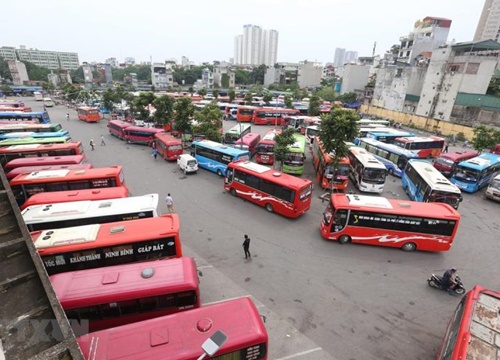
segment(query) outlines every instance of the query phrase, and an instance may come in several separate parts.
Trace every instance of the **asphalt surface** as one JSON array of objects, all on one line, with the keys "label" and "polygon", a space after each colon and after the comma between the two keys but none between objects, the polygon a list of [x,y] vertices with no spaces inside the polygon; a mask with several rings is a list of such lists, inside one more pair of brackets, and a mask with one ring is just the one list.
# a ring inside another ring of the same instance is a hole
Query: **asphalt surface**
[{"label": "asphalt surface", "polygon": [[[84,143],[88,157],[94,166],[123,165],[127,184],[134,195],[156,192],[163,199],[170,192],[181,220],[181,237],[186,255],[194,256],[204,275],[202,279],[202,303],[206,304],[240,296],[252,296],[262,314],[267,316],[266,325],[270,334],[269,359],[322,359],[355,360],[396,359],[434,359],[447,325],[460,299],[427,286],[426,280],[431,273],[440,273],[452,266],[457,267],[467,289],[477,284],[498,290],[500,205],[485,199],[483,193],[465,194],[459,210],[462,216],[458,234],[451,250],[445,253],[405,252],[395,249],[363,245],[343,245],[321,239],[319,228],[325,205],[319,197],[323,192],[316,183],[310,211],[298,219],[292,220],[268,213],[265,209],[231,196],[223,190],[223,179],[200,168],[197,174],[185,175],[178,169],[175,162],[169,163],[159,158],[155,161],[149,148],[139,145],[128,145],[107,133],[106,119],[97,124],[89,124],[76,120],[76,112],[63,106],[48,109],[53,122],[60,122],[73,138]],[[383,196],[407,199],[399,178],[388,176]],[[250,235],[252,260],[245,260],[242,245],[244,233]],[[308,152],[304,177],[313,178],[312,158]],[[270,127],[253,125],[252,130],[264,134]],[[41,109],[41,103],[26,100],[35,109]],[[89,144],[91,138],[98,145],[92,152]],[[99,146],[101,133],[106,141],[106,146]],[[224,128],[234,126],[236,122],[224,122]],[[162,200],[159,211],[166,212],[166,205]],[[70,121],[64,120],[67,112],[72,116]]]}]

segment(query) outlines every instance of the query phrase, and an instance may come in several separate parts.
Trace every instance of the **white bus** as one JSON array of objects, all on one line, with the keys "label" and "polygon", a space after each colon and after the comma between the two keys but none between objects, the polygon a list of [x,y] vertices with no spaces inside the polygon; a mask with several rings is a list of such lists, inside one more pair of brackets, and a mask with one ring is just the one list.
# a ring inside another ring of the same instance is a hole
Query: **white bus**
[{"label": "white bus", "polygon": [[29,206],[22,211],[23,218],[29,230],[32,231],[62,228],[93,224],[99,224],[131,220],[154,217],[158,216],[157,210],[159,194],[148,194],[142,196],[94,201],[80,201]]},{"label": "white bus", "polygon": [[33,94],[35,98],[36,101],[43,101],[43,94],[40,92],[37,91],[33,92]]},{"label": "white bus", "polygon": [[390,124],[391,123],[387,120],[383,120],[369,119],[364,118],[366,119],[361,119],[357,121],[358,126],[363,127],[368,125],[369,126],[389,126]]},{"label": "white bus", "polygon": [[387,170],[385,166],[370,153],[364,149],[359,147],[350,147],[349,150],[348,157],[350,161],[350,170],[349,175],[360,191],[375,193],[382,193],[384,187],[387,174]]}]

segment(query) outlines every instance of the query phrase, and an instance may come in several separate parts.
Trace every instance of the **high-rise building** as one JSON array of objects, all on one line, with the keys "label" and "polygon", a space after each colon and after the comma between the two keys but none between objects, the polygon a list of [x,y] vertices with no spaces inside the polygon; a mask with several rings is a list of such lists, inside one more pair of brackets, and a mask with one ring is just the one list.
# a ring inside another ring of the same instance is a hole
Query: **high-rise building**
[{"label": "high-rise building", "polygon": [[344,63],[346,49],[342,48],[336,48],[335,50],[334,61],[334,63],[333,61],[335,67],[342,67]]},{"label": "high-rise building", "polygon": [[344,59],[344,63],[356,63],[358,58],[358,52],[356,51],[346,51],[345,54]]},{"label": "high-rise building", "polygon": [[500,0],[485,0],[483,8],[473,40],[475,42],[491,39],[498,41],[500,36]]},{"label": "high-rise building", "polygon": [[80,65],[77,53],[69,52],[48,51],[35,49],[27,49],[25,46],[21,45],[19,49],[12,47],[0,47],[0,56],[4,58],[4,60],[11,60],[28,61],[36,65],[50,69],[71,69],[69,70],[77,69]]},{"label": "high-rise building", "polygon": [[278,31],[274,30],[263,30],[261,27],[249,24],[243,26],[243,35],[236,35],[234,42],[234,64],[253,65],[259,65],[264,64],[268,66],[271,66],[275,64],[277,60],[278,38]]}]

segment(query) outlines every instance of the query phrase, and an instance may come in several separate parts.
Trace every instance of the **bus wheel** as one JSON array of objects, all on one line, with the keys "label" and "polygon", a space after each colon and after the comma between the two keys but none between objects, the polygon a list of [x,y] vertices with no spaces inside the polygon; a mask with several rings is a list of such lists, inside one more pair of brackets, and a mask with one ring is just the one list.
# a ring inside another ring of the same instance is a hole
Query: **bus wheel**
[{"label": "bus wheel", "polygon": [[234,197],[238,196],[237,195],[237,193],[235,189],[233,188],[230,189],[230,194]]},{"label": "bus wheel", "polygon": [[388,172],[391,176],[394,175],[394,171],[391,167],[388,171]]},{"label": "bus wheel", "polygon": [[265,207],[267,211],[272,213],[273,212],[274,212],[273,206],[269,203],[268,202],[265,206]]},{"label": "bus wheel", "polygon": [[408,252],[414,251],[416,248],[416,244],[411,242],[407,242],[406,244],[405,242],[401,248],[403,251]]},{"label": "bus wheel", "polygon": [[219,168],[219,170],[217,170],[217,175],[220,177],[222,177],[222,172]]},{"label": "bus wheel", "polygon": [[341,244],[345,244],[351,241],[351,238],[347,235],[341,235],[338,240],[339,243]]}]

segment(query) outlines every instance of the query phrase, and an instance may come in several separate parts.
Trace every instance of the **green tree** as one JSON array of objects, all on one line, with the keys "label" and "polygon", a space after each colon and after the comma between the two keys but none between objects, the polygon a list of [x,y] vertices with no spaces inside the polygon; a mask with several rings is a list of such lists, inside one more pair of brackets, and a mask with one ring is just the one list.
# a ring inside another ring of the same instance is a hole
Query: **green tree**
[{"label": "green tree", "polygon": [[487,92],[488,95],[492,95],[498,97],[500,97],[500,77],[492,77],[492,78],[488,87]]},{"label": "green tree", "polygon": [[193,132],[204,135],[207,139],[219,142],[221,141],[221,136],[220,131],[222,128],[222,113],[218,107],[215,102],[212,102],[204,107],[203,107],[201,111],[194,111],[194,117],[197,123],[197,124],[193,126]]},{"label": "green tree", "polygon": [[277,134],[275,137],[274,155],[275,159],[274,164],[274,168],[278,170],[282,170],[282,165],[287,155],[288,151],[288,147],[294,143],[295,141],[293,136],[295,132],[295,128],[287,128],[282,131],[281,134]]},{"label": "green tree", "polygon": [[214,89],[212,93],[214,98],[217,99],[219,95],[219,89]]},{"label": "green tree", "polygon": [[51,72],[48,68],[42,67],[28,61],[23,61],[24,65],[25,64],[29,79],[35,81],[47,81],[48,77],[48,76]]},{"label": "green tree", "polygon": [[270,92],[266,92],[263,97],[263,101],[264,101],[266,105],[270,105],[268,104],[272,101],[273,97],[271,93]]},{"label": "green tree", "polygon": [[244,100],[245,100],[246,105],[251,105],[253,101],[253,96],[252,92],[248,91],[245,96]]},{"label": "green tree", "polygon": [[352,103],[357,101],[357,97],[356,93],[352,92],[348,93],[346,93],[342,95],[340,95],[334,100],[340,101],[344,103]]},{"label": "green tree", "polygon": [[318,96],[325,101],[333,102],[335,99],[335,93],[332,87],[330,86],[324,86],[316,92],[317,97]]},{"label": "green tree", "polygon": [[153,100],[153,105],[156,110],[153,115],[153,119],[154,119],[156,123],[163,126],[170,123],[173,116],[174,107],[174,103],[173,99],[166,95],[161,95],[163,96],[158,97]]},{"label": "green tree", "polygon": [[1,92],[6,96],[12,93],[13,91],[12,87],[10,85],[4,84],[0,86],[0,88]]},{"label": "green tree", "polygon": [[107,109],[111,112],[115,111],[114,110],[114,105],[116,101],[116,94],[114,90],[110,88],[109,88],[102,92],[102,103],[103,107]]},{"label": "green tree", "polygon": [[230,103],[232,103],[236,96],[235,90],[232,88],[230,88],[228,92],[229,100]]},{"label": "green tree", "polygon": [[207,92],[206,88],[200,88],[202,89],[198,90],[198,93],[201,97],[202,95],[202,99],[207,93]]},{"label": "green tree", "polygon": [[320,113],[320,106],[321,104],[319,96],[315,94],[310,98],[308,111],[308,115],[313,116],[318,116]]},{"label": "green tree", "polygon": [[500,143],[500,131],[495,130],[491,128],[488,128],[482,125],[473,130],[474,135],[471,142],[475,149],[479,151],[483,151],[485,149],[490,149],[494,147],[498,143]]},{"label": "green tree", "polygon": [[138,114],[140,119],[145,121],[149,121],[151,119],[151,115],[148,106],[152,104],[156,98],[154,94],[150,92],[144,93],[144,92],[139,94],[139,96],[135,97],[132,102],[133,112]]},{"label": "green tree", "polygon": [[42,85],[42,89],[50,94],[55,90],[55,85],[50,82],[43,82]]},{"label": "green tree", "polygon": [[249,82],[253,84],[264,84],[264,80],[266,69],[267,71],[267,66],[263,64],[262,64],[252,70],[249,75]]},{"label": "green tree", "polygon": [[191,97],[194,93],[195,92],[193,87],[191,85],[188,89],[188,91],[191,95]]},{"label": "green tree", "polygon": [[190,97],[182,97],[176,101],[174,105],[175,122],[174,125],[175,130],[181,132],[183,141],[186,140],[186,134],[192,134],[192,128],[191,121],[193,117],[195,108]]},{"label": "green tree", "polygon": [[0,78],[2,78],[6,80],[12,81],[10,71],[6,61],[1,57],[0,58]]},{"label": "green tree", "polygon": [[250,79],[250,77],[248,72],[244,70],[240,69],[236,69],[235,72],[235,82],[236,84],[245,85],[250,83],[249,77]]},{"label": "green tree", "polygon": [[329,170],[335,180],[338,165],[341,159],[347,156],[348,152],[348,147],[345,142],[348,141],[352,141],[358,134],[359,129],[358,128],[357,121],[360,119],[356,112],[338,107],[333,107],[330,113],[322,115],[322,120],[320,126],[319,137],[324,146],[325,152],[328,153],[334,153],[333,162],[333,169]]},{"label": "green tree", "polygon": [[81,65],[80,67],[74,70],[70,70],[70,76],[73,82],[79,84],[81,84],[85,82],[83,68]]},{"label": "green tree", "polygon": [[294,107],[293,105],[292,98],[288,95],[286,95],[284,99],[285,104],[286,108],[291,109],[295,108]]}]

